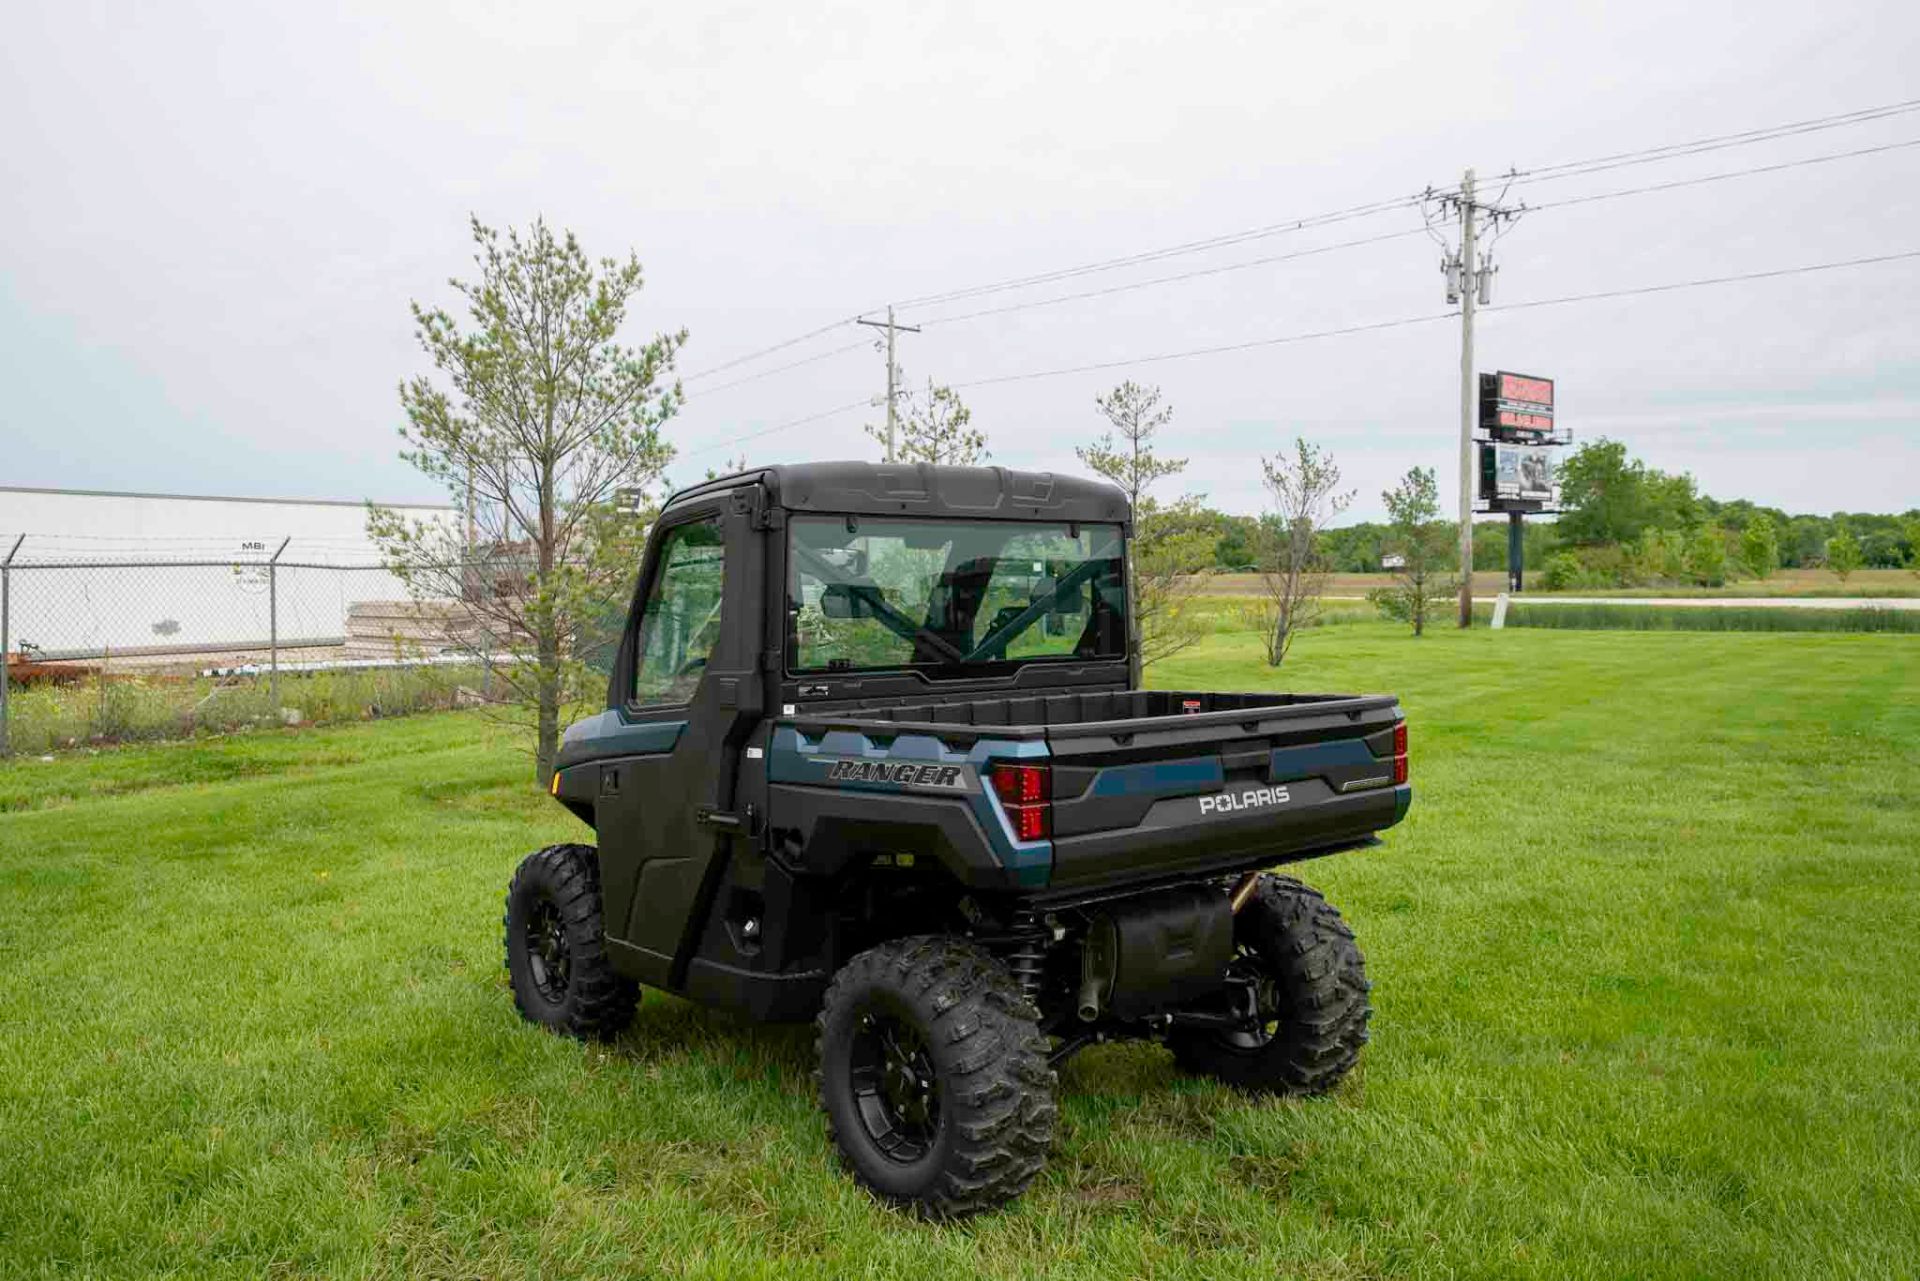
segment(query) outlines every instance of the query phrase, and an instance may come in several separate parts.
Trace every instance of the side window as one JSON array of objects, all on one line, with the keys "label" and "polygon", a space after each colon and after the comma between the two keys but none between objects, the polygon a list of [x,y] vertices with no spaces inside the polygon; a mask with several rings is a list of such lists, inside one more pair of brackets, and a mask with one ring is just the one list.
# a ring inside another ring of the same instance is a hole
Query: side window
[{"label": "side window", "polygon": [[657,571],[644,607],[637,637],[634,700],[640,704],[675,704],[690,700],[720,632],[724,563],[723,537],[716,521],[708,520],[679,525],[666,534]]}]

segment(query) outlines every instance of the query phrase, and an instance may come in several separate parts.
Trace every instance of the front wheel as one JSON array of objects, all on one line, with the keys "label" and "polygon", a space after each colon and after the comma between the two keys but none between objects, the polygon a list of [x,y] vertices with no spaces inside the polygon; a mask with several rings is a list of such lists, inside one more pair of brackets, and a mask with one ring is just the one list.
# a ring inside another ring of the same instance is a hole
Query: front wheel
[{"label": "front wheel", "polygon": [[1254,994],[1257,1013],[1250,1028],[1232,1031],[1177,1029],[1168,1042],[1181,1069],[1244,1089],[1272,1093],[1313,1094],[1328,1092],[1353,1067],[1368,1037],[1369,991],[1362,954],[1341,915],[1317,891],[1292,878],[1265,874],[1235,920],[1235,956],[1228,973],[1245,981]]},{"label": "front wheel", "polygon": [[817,1022],[820,1096],[831,1136],[854,1177],[877,1195],[934,1217],[957,1218],[994,1208],[1018,1196],[1045,1165],[1055,1121],[1054,1076],[1036,1013],[1004,966],[987,952],[965,941],[927,935],[884,944],[855,956],[834,979]]},{"label": "front wheel", "polygon": [[612,1039],[630,1023],[638,1001],[638,986],[613,969],[605,944],[597,851],[591,846],[564,843],[543,849],[524,858],[509,887],[504,918],[506,963],[517,1008],[527,1020],[580,1038]]}]

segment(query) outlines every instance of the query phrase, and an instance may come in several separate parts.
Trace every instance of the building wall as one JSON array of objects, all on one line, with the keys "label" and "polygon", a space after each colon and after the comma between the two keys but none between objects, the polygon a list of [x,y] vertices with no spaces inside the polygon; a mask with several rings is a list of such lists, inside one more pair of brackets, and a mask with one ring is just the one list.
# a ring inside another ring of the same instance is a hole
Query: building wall
[{"label": "building wall", "polygon": [[[28,642],[48,657],[122,655],[159,651],[206,652],[259,647],[275,632],[283,642],[337,644],[346,636],[348,614],[357,603],[406,600],[405,585],[379,566],[378,551],[365,535],[366,507],[359,503],[0,488],[0,558],[25,534],[8,575],[9,647]],[[457,511],[447,506],[401,506],[403,514],[430,521],[457,521]],[[286,539],[270,591],[265,566]]]}]

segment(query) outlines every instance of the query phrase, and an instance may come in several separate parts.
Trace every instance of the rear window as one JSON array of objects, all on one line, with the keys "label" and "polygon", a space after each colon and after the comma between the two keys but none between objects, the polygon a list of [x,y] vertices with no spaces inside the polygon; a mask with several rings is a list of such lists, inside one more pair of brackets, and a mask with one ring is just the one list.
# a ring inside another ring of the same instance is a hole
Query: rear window
[{"label": "rear window", "polygon": [[839,516],[795,516],[790,522],[789,584],[790,664],[795,673],[921,667],[967,672],[1034,660],[1118,658],[1125,655],[1124,541],[1117,525],[911,520]]}]

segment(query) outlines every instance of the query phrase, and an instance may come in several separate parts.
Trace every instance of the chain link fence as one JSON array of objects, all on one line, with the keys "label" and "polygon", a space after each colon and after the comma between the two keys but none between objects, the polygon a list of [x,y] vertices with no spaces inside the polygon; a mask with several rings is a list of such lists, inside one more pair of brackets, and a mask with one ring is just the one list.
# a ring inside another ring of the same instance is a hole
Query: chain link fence
[{"label": "chain link fence", "polygon": [[6,676],[0,684],[0,754],[263,725],[342,721],[485,702],[495,694],[498,664],[517,660],[474,634],[457,602],[415,601],[399,577],[367,557],[366,550],[284,538],[211,548],[193,545],[75,549],[74,540],[20,536],[0,544],[0,650]]}]

